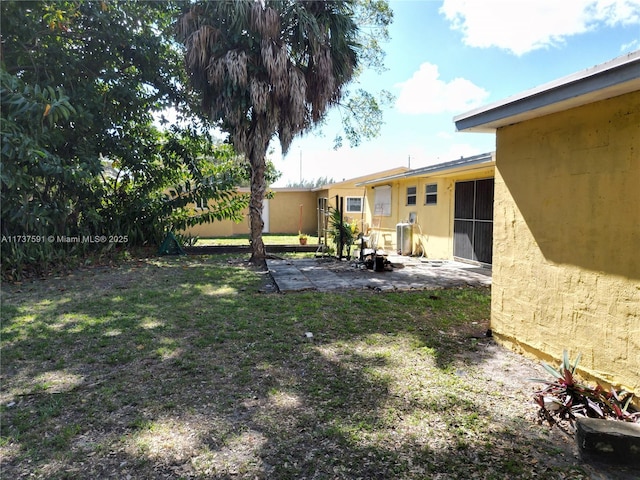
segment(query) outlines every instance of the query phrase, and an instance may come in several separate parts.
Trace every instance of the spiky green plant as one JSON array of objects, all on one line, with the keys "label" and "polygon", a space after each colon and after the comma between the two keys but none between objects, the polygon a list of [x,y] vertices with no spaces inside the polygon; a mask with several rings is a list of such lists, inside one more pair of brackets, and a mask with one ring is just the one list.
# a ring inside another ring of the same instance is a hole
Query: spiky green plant
[{"label": "spiky green plant", "polygon": [[617,390],[612,387],[608,390],[598,384],[594,388],[579,381],[576,376],[576,371],[581,355],[580,353],[572,365],[568,352],[564,349],[562,362],[558,370],[543,362],[542,367],[553,377],[553,381],[538,379],[532,380],[546,385],[543,389],[535,393],[534,400],[540,407],[539,415],[552,425],[557,423],[557,419],[573,421],[577,417],[608,418],[631,422],[640,422],[640,412],[635,412],[632,405],[633,393],[622,390]]}]

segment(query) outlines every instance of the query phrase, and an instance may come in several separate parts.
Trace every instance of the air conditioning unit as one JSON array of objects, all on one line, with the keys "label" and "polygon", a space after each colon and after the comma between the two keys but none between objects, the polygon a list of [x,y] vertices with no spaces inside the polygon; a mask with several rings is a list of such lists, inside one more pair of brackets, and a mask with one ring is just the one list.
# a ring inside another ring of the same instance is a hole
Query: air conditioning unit
[{"label": "air conditioning unit", "polygon": [[396,225],[396,240],[397,252],[399,255],[403,255],[408,256],[412,254],[413,238],[413,225],[409,223],[400,223]]}]

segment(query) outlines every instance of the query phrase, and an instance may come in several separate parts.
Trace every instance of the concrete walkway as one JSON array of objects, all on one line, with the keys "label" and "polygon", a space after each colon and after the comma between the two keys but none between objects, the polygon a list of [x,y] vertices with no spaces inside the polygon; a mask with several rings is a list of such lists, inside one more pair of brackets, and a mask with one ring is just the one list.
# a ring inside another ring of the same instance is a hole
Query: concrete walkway
[{"label": "concrete walkway", "polygon": [[428,261],[411,257],[389,256],[388,258],[393,268],[380,272],[367,269],[355,262],[339,261],[332,258],[323,258],[284,260],[267,259],[268,269],[281,292],[292,292],[309,290],[322,291],[330,291],[350,289],[371,289],[379,291],[428,289],[459,286],[491,286],[491,273],[490,269],[464,263],[451,261]]}]

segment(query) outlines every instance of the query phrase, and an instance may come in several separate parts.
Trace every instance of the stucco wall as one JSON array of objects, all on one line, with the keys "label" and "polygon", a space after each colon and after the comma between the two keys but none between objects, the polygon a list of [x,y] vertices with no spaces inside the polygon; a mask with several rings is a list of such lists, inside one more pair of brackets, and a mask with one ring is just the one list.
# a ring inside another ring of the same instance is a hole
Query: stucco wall
[{"label": "stucco wall", "polygon": [[269,200],[270,233],[298,233],[300,217],[300,212],[302,209],[302,222],[300,230],[310,235],[316,235],[317,227],[317,202],[315,192],[309,191],[300,190],[296,191],[276,191],[273,198]]},{"label": "stucco wall", "polygon": [[[317,228],[316,193],[310,190],[283,189],[275,191],[273,198],[268,199],[269,207],[269,233],[280,233],[297,234],[299,229],[300,205],[302,205],[302,231],[311,235],[316,235]],[[218,221],[193,227],[187,230],[186,233],[204,238],[209,237],[219,237],[246,234],[250,233],[249,212],[246,208],[244,214],[245,218],[239,223],[228,220]]]},{"label": "stucco wall", "polygon": [[[342,181],[339,187],[332,187],[316,190],[317,198],[326,198],[328,201],[328,205],[329,209],[335,209],[339,203],[337,197],[343,197],[344,219],[350,223],[355,223],[358,229],[358,232],[366,231],[369,225],[366,216],[365,212],[347,212],[347,197],[352,197],[363,198],[365,194],[365,189],[362,187],[344,186]],[[363,209],[365,206],[363,203]]]},{"label": "stucco wall", "polygon": [[[410,212],[417,212],[417,221],[413,228],[412,251],[414,255],[432,259],[453,259],[453,221],[455,182],[494,177],[494,166],[488,167],[474,167],[469,170],[443,173],[429,177],[409,177],[387,183],[392,187],[392,200],[391,216],[373,218],[370,213],[373,209],[375,191],[370,186],[367,190],[367,220],[371,225],[380,223],[382,231],[390,242],[388,246],[394,251],[398,248],[396,240],[396,224],[408,221]],[[425,190],[426,184],[437,184],[437,205],[425,205]],[[407,205],[407,187],[416,187],[417,195],[417,205]]]},{"label": "stucco wall", "polygon": [[365,206],[365,214],[366,222],[369,226],[371,232],[376,234],[378,237],[377,247],[391,252],[397,248],[395,240],[396,226],[399,220],[399,202],[400,195],[399,190],[400,186],[398,180],[384,184],[391,186],[391,207],[389,215],[376,214],[375,203],[376,198],[375,187],[367,187],[366,191]]},{"label": "stucco wall", "polygon": [[222,221],[217,221],[212,223],[197,225],[189,228],[183,233],[189,235],[206,238],[207,237],[218,237],[233,236],[236,229],[241,231],[238,233],[248,233],[249,229],[248,224],[248,220],[237,224],[229,220]]},{"label": "stucco wall", "polygon": [[[452,254],[451,228],[453,223],[452,210],[452,191],[449,187],[450,182],[441,178],[431,178],[427,179],[416,177],[410,177],[400,181],[398,200],[398,216],[395,223],[404,223],[408,221],[411,212],[416,212],[416,222],[413,227],[413,241],[412,251],[414,255],[418,255],[433,259],[443,259],[450,258]],[[437,203],[433,205],[425,205],[425,188],[427,184],[437,184]],[[407,205],[407,187],[416,187],[417,197],[417,205]]]},{"label": "stucco wall", "polygon": [[[365,188],[356,186],[357,183],[380,176],[397,174],[409,170],[405,167],[398,167],[389,170],[331,184],[319,189],[291,188],[273,188],[274,196],[268,200],[269,205],[268,210],[268,231],[275,234],[282,233],[297,234],[299,229],[300,205],[302,205],[302,220],[301,231],[314,236],[318,234],[317,202],[319,197],[325,197],[329,199],[329,204],[332,208],[336,207],[335,195],[345,197],[349,196],[360,197],[365,194]],[[192,227],[185,232],[201,237],[208,237],[229,236],[243,234],[249,234],[250,229],[248,208],[244,213],[245,219],[238,224],[228,220]],[[344,213],[349,219],[357,222],[360,230],[366,224],[367,220],[364,214]],[[245,194],[249,189],[244,189]]]},{"label": "stucco wall", "polygon": [[495,191],[493,272],[491,325],[497,339],[515,348],[548,360],[561,358],[563,349],[568,349],[572,359],[582,352],[581,366],[584,375],[640,392],[640,92],[629,94],[499,129],[497,135]]}]

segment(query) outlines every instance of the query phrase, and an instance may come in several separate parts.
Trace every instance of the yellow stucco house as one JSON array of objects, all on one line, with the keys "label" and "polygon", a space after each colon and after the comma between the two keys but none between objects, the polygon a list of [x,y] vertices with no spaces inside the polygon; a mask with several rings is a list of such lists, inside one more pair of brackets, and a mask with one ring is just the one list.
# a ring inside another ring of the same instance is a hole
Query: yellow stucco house
[{"label": "yellow stucco house", "polygon": [[580,352],[582,373],[593,379],[623,387],[640,395],[640,50],[603,64],[453,118],[459,131],[496,133],[492,301],[491,327],[497,340],[515,349],[546,360],[560,359],[565,348],[574,359]]},{"label": "yellow stucco house", "polygon": [[[264,228],[264,233],[289,234],[297,234],[299,230],[304,233],[312,235],[318,235],[319,223],[319,213],[324,206],[336,207],[336,197],[342,197],[345,207],[345,215],[357,221],[362,215],[364,189],[356,184],[379,175],[392,175],[408,170],[406,167],[398,167],[386,171],[337,182],[313,189],[309,188],[272,188],[268,190],[272,195],[264,200],[263,212]],[[204,238],[211,237],[220,237],[249,234],[250,230],[248,208],[244,213],[244,220],[239,223],[227,220],[204,224],[189,228],[183,233]],[[239,188],[238,193],[249,193],[248,188]],[[194,208],[207,208],[206,204]]]},{"label": "yellow stucco house", "polygon": [[492,264],[494,157],[491,152],[390,175],[383,175],[358,183],[366,188],[366,217],[377,246],[385,251],[424,257],[428,259],[455,259],[475,262],[488,266]]},{"label": "yellow stucco house", "polygon": [[[271,188],[272,198],[264,198],[263,207],[264,233],[276,233],[297,234],[300,220],[300,212],[302,209],[302,231],[309,233],[315,232],[316,225],[315,200],[315,194],[310,189],[294,188]],[[248,235],[250,231],[249,214],[248,208],[243,212],[244,220],[238,223],[231,220],[216,221],[191,227],[183,233],[203,238],[220,237],[230,237],[236,235]],[[249,195],[249,188],[239,188],[238,193]],[[206,204],[195,208],[207,208]]]}]

